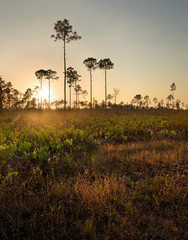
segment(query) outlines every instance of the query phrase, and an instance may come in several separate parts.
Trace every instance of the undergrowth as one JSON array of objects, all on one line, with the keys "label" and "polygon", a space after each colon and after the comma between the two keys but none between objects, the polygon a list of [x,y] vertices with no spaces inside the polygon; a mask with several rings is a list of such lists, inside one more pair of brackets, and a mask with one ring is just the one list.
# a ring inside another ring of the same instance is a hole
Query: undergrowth
[{"label": "undergrowth", "polygon": [[188,117],[187,112],[182,112],[162,114],[154,112],[122,112],[118,113],[78,112],[53,112],[15,112],[5,113],[0,116],[0,231],[1,239],[113,239],[187,239],[187,182],[188,168],[187,164],[188,156]]}]

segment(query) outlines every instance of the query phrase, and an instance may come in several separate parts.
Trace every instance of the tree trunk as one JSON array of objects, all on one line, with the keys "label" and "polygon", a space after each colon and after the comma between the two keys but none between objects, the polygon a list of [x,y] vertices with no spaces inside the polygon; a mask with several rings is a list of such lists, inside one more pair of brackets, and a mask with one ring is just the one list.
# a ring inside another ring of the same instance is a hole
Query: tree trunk
[{"label": "tree trunk", "polygon": [[174,109],[174,90],[171,92],[173,93],[172,106]]},{"label": "tree trunk", "polygon": [[41,94],[41,98],[40,96],[41,100],[40,98],[41,104],[41,109],[43,104],[41,103],[43,102],[42,95],[42,77],[41,79],[40,86]]},{"label": "tree trunk", "polygon": [[107,75],[106,77],[107,73],[106,75],[106,68],[105,71],[105,109],[107,105]]},{"label": "tree trunk", "polygon": [[92,108],[92,71],[90,68],[90,105],[91,103],[90,108]]},{"label": "tree trunk", "polygon": [[3,110],[3,98],[0,93],[0,111]]},{"label": "tree trunk", "polygon": [[3,91],[1,87],[0,88],[0,111],[3,110]]},{"label": "tree trunk", "polygon": [[71,85],[70,87],[70,110],[71,108]]},{"label": "tree trunk", "polygon": [[43,104],[42,103],[43,102],[42,95],[42,77],[41,79],[41,109]]},{"label": "tree trunk", "polygon": [[66,109],[66,55],[65,42],[65,38],[64,40],[64,109]]},{"label": "tree trunk", "polygon": [[77,95],[77,90],[76,92],[76,109],[78,104]]},{"label": "tree trunk", "polygon": [[50,78],[49,80],[49,109],[50,107]]}]

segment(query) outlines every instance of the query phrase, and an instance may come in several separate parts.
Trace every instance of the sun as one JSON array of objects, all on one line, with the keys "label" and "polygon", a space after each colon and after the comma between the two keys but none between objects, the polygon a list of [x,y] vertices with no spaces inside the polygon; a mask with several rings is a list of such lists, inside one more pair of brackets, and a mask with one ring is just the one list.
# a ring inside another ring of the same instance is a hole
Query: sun
[{"label": "sun", "polygon": [[39,91],[39,98],[40,96],[43,100],[46,99],[47,101],[48,97],[49,93],[48,94],[48,89],[45,87],[43,87],[43,89]]}]

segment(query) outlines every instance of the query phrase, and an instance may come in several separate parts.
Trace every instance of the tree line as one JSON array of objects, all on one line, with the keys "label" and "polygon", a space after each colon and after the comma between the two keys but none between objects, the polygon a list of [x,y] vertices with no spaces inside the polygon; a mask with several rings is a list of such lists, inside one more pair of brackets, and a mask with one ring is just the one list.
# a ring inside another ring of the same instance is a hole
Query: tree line
[{"label": "tree line", "polygon": [[[41,100],[39,92],[41,87],[36,86],[33,90],[29,87],[23,94],[14,88],[11,82],[7,82],[0,77],[0,110],[7,109],[7,110],[26,109],[47,109],[51,108],[56,109],[64,109],[64,100],[50,102],[50,86],[51,82],[58,79],[55,71],[44,70],[40,70],[36,72],[41,84],[44,79],[48,80],[49,86],[49,102],[45,99]],[[143,98],[140,94],[136,94],[130,103],[121,102],[117,104],[117,98],[121,90],[114,88],[112,93],[107,95],[105,103],[104,99],[100,104],[94,97],[92,101],[92,108],[97,109],[105,109],[106,107],[110,109],[116,108],[129,109],[157,108],[178,109],[188,109],[188,105],[183,103],[178,98],[175,101],[174,92],[177,88],[174,82],[170,87],[171,95],[167,96],[166,100],[159,100],[155,97],[151,98],[146,94]],[[67,68],[67,74],[68,80],[70,79],[74,80],[73,76],[77,78],[72,82],[67,81],[69,85],[70,91],[74,83],[74,89],[76,94],[76,98],[73,102],[74,106],[72,107],[76,109],[81,108],[91,108],[91,103],[86,100],[88,93],[85,89],[80,91],[80,87],[78,83],[80,77],[76,71],[71,68]],[[69,78],[70,74],[72,78]],[[81,95],[82,99],[79,99]],[[70,102],[71,104],[71,97]]]},{"label": "tree line", "polygon": [[37,95],[38,87],[37,87],[33,90],[32,90],[29,88],[26,90],[24,94],[23,94],[13,87],[12,83],[11,82],[7,82],[0,77],[0,110],[5,109],[16,109],[33,108],[37,108],[38,106],[37,98],[34,96]]}]

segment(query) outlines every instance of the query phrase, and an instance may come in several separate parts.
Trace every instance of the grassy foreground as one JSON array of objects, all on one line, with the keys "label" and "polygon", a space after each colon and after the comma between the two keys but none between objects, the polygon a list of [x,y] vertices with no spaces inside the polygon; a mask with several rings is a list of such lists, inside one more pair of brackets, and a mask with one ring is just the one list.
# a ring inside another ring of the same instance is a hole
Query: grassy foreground
[{"label": "grassy foreground", "polygon": [[0,233],[1,239],[75,239],[109,239],[146,239],[150,240],[169,239],[187,239],[187,224],[188,219],[187,200],[188,154],[188,111],[134,110],[136,111],[112,112],[79,111],[65,112],[9,112],[0,114]]}]

